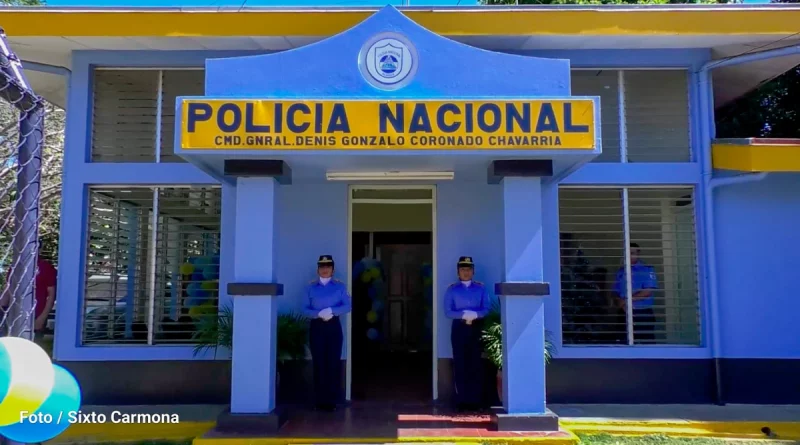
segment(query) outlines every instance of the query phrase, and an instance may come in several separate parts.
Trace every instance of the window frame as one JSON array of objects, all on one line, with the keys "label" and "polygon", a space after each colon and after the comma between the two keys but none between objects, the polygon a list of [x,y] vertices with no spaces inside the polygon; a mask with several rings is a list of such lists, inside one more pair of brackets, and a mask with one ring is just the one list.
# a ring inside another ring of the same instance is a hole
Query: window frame
[{"label": "window frame", "polygon": [[[697,206],[698,188],[694,186],[684,185],[685,186],[637,184],[622,186],[562,185],[558,187],[559,191],[564,190],[617,190],[621,192],[621,204],[623,223],[623,239],[624,259],[627,289],[626,332],[628,344],[563,344],[563,328],[561,324],[563,316],[559,310],[560,317],[559,326],[560,333],[559,338],[563,349],[619,348],[643,349],[652,348],[687,348],[696,350],[705,348],[706,323],[704,323],[702,297],[703,293],[699,269],[698,210]],[[655,190],[660,189],[673,191],[684,190],[691,195],[695,234],[694,245],[695,282],[697,283],[697,295],[696,300],[699,337],[697,344],[672,344],[668,343],[658,344],[634,344],[631,298],[632,299],[630,257],[630,249],[625,247],[632,244],[630,222],[630,190],[642,189]],[[559,261],[559,279],[561,276],[561,265]],[[563,295],[559,293],[559,306]],[[560,241],[559,243],[559,259],[561,256]],[[559,290],[563,286],[559,280]]]}]

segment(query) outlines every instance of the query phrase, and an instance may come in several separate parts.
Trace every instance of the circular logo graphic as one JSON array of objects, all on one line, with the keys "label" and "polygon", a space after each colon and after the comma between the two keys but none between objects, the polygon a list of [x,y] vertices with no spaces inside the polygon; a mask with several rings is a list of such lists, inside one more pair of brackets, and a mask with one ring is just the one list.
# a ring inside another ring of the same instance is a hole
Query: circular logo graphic
[{"label": "circular logo graphic", "polygon": [[407,85],[413,78],[416,73],[418,65],[418,58],[416,50],[409,40],[401,35],[394,33],[384,33],[376,36],[368,41],[363,47],[359,56],[359,66],[363,76],[369,83],[377,88],[385,90],[397,90]]},{"label": "circular logo graphic", "polygon": [[10,440],[25,443],[37,443],[47,441],[61,434],[69,425],[73,414],[79,410],[81,399],[80,388],[74,377],[65,369],[52,363],[46,352],[34,342],[16,337],[2,337],[0,341],[0,416],[0,435]]}]

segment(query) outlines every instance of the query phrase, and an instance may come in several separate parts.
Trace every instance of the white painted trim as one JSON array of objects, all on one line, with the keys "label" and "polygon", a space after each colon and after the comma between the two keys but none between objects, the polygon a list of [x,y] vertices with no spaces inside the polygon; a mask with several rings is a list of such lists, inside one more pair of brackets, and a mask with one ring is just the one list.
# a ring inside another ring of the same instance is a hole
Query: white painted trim
[{"label": "white painted trim", "polygon": [[[433,400],[438,400],[438,319],[437,260],[438,256],[437,213],[437,202],[436,185],[424,185],[382,184],[378,185],[348,185],[348,209],[347,226],[348,276],[347,283],[348,291],[352,297],[352,266],[353,262],[352,241],[353,215],[353,204],[360,203],[391,204],[431,204],[432,229],[431,233],[432,241],[432,322],[431,326],[432,334],[432,390]],[[431,199],[404,200],[396,199],[354,199],[353,195],[356,190],[431,190]],[[347,319],[347,330],[346,334],[347,346],[346,381],[346,398],[349,402],[352,398],[352,313]],[[372,236],[370,236],[370,247],[373,242]]]},{"label": "white painted trim", "polygon": [[[348,185],[347,192],[347,273],[347,289],[352,301],[353,289],[352,285],[353,267],[352,236],[353,220],[353,207],[352,203],[353,187]],[[351,402],[352,384],[352,312],[347,316],[346,327],[346,400]]]}]

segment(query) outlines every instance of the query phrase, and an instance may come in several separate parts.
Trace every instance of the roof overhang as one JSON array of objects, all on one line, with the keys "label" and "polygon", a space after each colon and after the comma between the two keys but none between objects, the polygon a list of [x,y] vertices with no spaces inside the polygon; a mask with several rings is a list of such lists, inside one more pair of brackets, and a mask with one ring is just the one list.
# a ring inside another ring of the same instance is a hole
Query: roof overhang
[{"label": "roof overhang", "polygon": [[[789,4],[775,5],[654,6],[466,7],[409,7],[400,9],[406,16],[434,33],[483,49],[508,52],[548,50],[696,48],[711,49],[713,58],[718,59],[800,43],[797,25],[800,21],[800,7]],[[4,26],[14,51],[25,61],[70,68],[71,52],[83,50],[187,50],[272,52],[301,47],[345,31],[375,13],[379,8],[92,8],[3,8],[0,12],[0,26]],[[800,55],[715,69],[715,105],[723,105],[800,63]],[[53,73],[30,73],[31,82],[39,93],[59,105],[64,105],[64,80]]]},{"label": "roof overhang", "polygon": [[765,139],[752,138],[748,139],[718,139],[713,142],[712,149],[713,168],[717,169],[747,172],[800,172],[800,139]]}]

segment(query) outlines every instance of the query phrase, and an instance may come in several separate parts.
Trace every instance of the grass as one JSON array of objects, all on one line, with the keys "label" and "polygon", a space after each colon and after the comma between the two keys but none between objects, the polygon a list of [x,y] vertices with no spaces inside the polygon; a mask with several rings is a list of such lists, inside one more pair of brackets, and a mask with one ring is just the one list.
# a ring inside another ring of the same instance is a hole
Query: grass
[{"label": "grass", "polygon": [[660,435],[643,436],[635,437],[605,435],[582,435],[578,434],[582,444],[589,445],[631,445],[635,444],[650,445],[727,445],[731,444],[742,445],[763,445],[767,444],[796,445],[800,443],[793,441],[766,440],[729,440],[706,438],[687,438],[671,437]]}]

